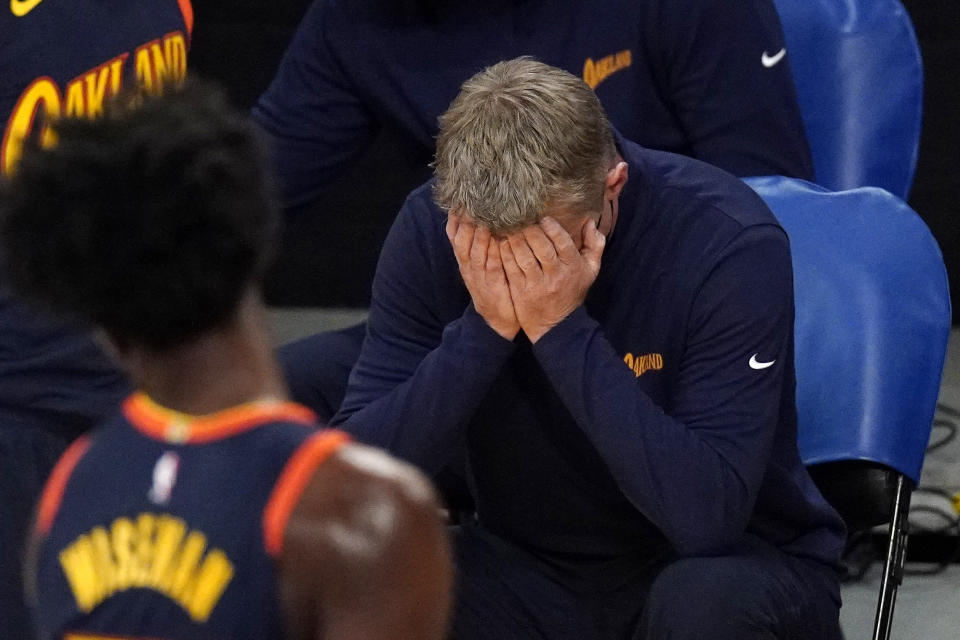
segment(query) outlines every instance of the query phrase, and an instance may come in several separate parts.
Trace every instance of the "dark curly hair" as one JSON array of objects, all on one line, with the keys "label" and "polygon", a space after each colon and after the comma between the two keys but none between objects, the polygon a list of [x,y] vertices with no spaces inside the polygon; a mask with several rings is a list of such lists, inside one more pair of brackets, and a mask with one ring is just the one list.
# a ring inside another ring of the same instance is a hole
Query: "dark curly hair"
[{"label": "dark curly hair", "polygon": [[25,298],[101,328],[121,344],[137,344],[158,350],[170,348],[228,322],[235,314],[240,299],[251,284],[260,283],[279,217],[261,146],[247,117],[229,106],[221,92],[192,78],[178,89],[158,97],[129,93],[111,102],[97,120],[61,119],[53,123],[56,145],[43,149],[36,140],[26,142],[21,161],[13,176],[0,186],[0,261],[6,281]]}]

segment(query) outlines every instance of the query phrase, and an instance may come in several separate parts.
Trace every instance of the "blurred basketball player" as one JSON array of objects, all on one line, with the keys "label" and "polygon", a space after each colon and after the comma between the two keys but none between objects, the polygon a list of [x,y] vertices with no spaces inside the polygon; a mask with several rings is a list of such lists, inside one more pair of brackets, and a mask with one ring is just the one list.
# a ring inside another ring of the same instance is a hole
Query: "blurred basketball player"
[{"label": "blurred basketball player", "polygon": [[194,82],[162,97],[138,96],[109,104],[96,121],[67,118],[54,123],[54,147],[27,142],[19,168],[0,193],[0,234],[5,272],[19,293],[98,328],[138,388],[101,428],[75,442],[56,465],[39,504],[28,584],[41,638],[378,638],[441,638],[446,630],[452,566],[432,487],[417,471],[375,450],[354,444],[341,431],[319,430],[309,410],[288,401],[265,327],[259,284],[276,226],[276,210],[257,142],[246,119],[228,108],[219,94]]}]

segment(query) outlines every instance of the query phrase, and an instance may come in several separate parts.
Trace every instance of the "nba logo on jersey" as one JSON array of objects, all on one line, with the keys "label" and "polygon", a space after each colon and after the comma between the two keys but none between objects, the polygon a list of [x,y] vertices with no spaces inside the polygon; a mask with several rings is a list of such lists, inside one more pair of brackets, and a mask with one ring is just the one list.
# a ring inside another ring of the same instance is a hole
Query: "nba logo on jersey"
[{"label": "nba logo on jersey", "polygon": [[180,460],[176,453],[168,451],[163,454],[157,461],[153,469],[152,486],[148,494],[148,498],[154,503],[159,505],[166,504],[169,500],[174,486],[176,482]]}]

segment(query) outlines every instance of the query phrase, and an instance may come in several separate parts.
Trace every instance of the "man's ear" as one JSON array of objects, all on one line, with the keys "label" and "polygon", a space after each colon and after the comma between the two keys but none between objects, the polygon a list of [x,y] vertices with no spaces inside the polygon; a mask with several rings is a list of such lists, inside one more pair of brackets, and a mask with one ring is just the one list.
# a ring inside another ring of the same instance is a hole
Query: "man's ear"
[{"label": "man's ear", "polygon": [[628,166],[626,162],[621,159],[606,173],[605,183],[604,200],[608,201],[617,199],[628,180]]}]

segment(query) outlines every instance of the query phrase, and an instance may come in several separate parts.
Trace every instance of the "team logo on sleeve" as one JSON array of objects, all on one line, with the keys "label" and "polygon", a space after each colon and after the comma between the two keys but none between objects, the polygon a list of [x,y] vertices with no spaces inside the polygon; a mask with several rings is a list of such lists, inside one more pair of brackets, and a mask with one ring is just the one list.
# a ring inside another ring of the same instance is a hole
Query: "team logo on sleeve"
[{"label": "team logo on sleeve", "polygon": [[763,361],[758,360],[759,353],[755,353],[749,358],[748,364],[751,369],[758,370],[766,369],[774,364],[777,360]]},{"label": "team logo on sleeve", "polygon": [[652,370],[661,370],[664,365],[663,356],[659,353],[653,353],[635,356],[631,353],[627,353],[624,357],[624,362],[634,373],[637,378],[645,373]]},{"label": "team logo on sleeve", "polygon": [[786,54],[786,48],[781,48],[780,50],[772,55],[769,55],[766,50],[762,52],[761,61],[762,65],[766,68],[771,68],[775,66],[783,59]]},{"label": "team logo on sleeve", "polygon": [[611,75],[615,73],[631,66],[632,62],[632,52],[628,48],[617,53],[608,55],[595,61],[591,58],[587,58],[584,64],[582,78],[585,83],[593,90],[601,83]]}]

